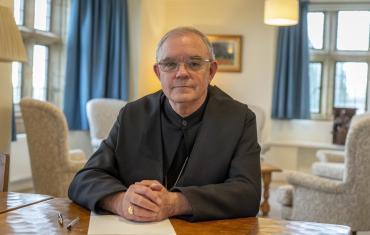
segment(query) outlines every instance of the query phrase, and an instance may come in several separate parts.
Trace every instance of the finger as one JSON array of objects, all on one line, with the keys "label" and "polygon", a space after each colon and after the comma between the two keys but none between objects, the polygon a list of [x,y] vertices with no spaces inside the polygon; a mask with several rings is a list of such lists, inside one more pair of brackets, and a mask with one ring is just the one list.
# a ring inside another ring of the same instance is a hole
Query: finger
[{"label": "finger", "polygon": [[131,218],[138,217],[138,219],[154,219],[157,215],[157,213],[153,212],[139,206],[133,204],[129,205],[132,207],[132,214],[129,214]]},{"label": "finger", "polygon": [[155,199],[155,196],[150,194],[150,192],[153,192],[149,187],[141,185],[136,184],[134,185],[130,185],[129,189],[126,193],[125,196],[125,200],[129,203],[131,203],[149,210],[156,212],[160,209],[159,208],[157,204],[158,200]]},{"label": "finger", "polygon": [[139,185],[135,185],[137,186],[133,188],[134,192],[148,199],[157,205],[160,205],[162,201],[159,193],[155,191],[154,191],[150,188],[145,186]]},{"label": "finger", "polygon": [[144,195],[138,194],[137,192],[137,194],[132,196],[130,200],[130,204],[131,203],[135,205],[143,208],[153,212],[159,212],[160,209],[159,206],[149,199]]},{"label": "finger", "polygon": [[158,221],[157,217],[145,217],[133,216],[128,218],[126,218],[132,221],[139,222],[153,222]]},{"label": "finger", "polygon": [[161,184],[159,181],[155,180],[143,180],[134,184],[140,184],[142,185],[149,186],[153,184]]},{"label": "finger", "polygon": [[139,182],[134,183],[136,184],[139,185],[144,185],[149,187],[153,190],[157,191],[161,191],[164,187],[161,183],[156,180],[143,180]]},{"label": "finger", "polygon": [[155,191],[160,191],[165,188],[164,187],[164,186],[160,184],[154,183],[150,185],[150,188]]}]

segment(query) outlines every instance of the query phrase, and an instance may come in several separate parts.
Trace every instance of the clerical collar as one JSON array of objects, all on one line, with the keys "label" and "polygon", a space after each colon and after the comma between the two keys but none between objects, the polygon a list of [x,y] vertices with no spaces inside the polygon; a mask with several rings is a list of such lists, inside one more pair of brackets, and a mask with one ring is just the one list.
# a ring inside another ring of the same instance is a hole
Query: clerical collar
[{"label": "clerical collar", "polygon": [[208,101],[208,93],[207,96],[204,102],[198,110],[197,110],[190,115],[184,118],[182,117],[174,111],[170,104],[168,99],[165,96],[164,105],[164,113],[165,115],[172,124],[179,128],[183,128],[192,126],[197,123],[201,121],[202,117]]}]

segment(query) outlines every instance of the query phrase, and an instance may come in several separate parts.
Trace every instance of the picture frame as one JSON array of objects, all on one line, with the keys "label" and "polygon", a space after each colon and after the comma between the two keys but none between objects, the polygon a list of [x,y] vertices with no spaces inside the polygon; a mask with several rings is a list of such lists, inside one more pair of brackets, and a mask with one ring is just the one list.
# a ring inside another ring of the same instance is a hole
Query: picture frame
[{"label": "picture frame", "polygon": [[241,72],[242,50],[242,35],[207,35],[208,38],[213,47],[215,57],[218,63],[218,71],[223,72]]}]

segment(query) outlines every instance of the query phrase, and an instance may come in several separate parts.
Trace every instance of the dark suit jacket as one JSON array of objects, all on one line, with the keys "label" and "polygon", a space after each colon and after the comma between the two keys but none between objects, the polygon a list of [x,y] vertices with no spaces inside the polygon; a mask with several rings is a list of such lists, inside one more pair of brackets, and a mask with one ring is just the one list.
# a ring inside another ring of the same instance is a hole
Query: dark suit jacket
[{"label": "dark suit jacket", "polygon": [[[209,87],[209,99],[200,129],[197,136],[186,168],[177,185],[172,191],[181,191],[192,205],[192,215],[185,218],[191,220],[205,220],[237,217],[254,216],[258,213],[261,193],[260,162],[260,148],[257,142],[255,114],[247,108],[247,106],[234,100],[218,88]],[[121,111],[108,137],[88,161],[83,169],[78,172],[72,182],[69,189],[69,197],[75,202],[91,210],[97,211],[101,210],[97,206],[99,200],[106,196],[121,191],[125,191],[131,184],[146,179],[157,180],[163,183],[163,159],[160,120],[160,98],[164,95],[162,90],[126,105]]]}]

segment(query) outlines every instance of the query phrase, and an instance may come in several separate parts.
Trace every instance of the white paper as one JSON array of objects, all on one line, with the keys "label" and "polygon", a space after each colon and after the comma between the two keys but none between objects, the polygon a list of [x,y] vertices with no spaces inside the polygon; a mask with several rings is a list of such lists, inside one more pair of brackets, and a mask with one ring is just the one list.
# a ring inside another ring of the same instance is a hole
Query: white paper
[{"label": "white paper", "polygon": [[91,211],[88,233],[90,235],[137,235],[176,235],[176,234],[172,225],[168,219],[158,222],[135,222],[129,221],[119,216],[113,215],[98,215],[92,212]]}]

